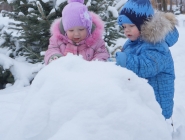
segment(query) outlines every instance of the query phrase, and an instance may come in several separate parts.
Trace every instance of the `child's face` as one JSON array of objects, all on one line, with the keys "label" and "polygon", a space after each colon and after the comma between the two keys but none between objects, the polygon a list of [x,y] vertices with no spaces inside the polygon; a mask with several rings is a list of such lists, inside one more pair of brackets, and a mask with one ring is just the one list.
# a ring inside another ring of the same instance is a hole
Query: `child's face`
[{"label": "child's face", "polygon": [[124,24],[122,25],[124,29],[124,32],[126,36],[127,37],[132,41],[133,41],[137,40],[140,35],[140,31],[138,29],[135,24]]},{"label": "child's face", "polygon": [[76,43],[78,43],[83,40],[87,37],[87,29],[85,27],[79,26],[77,27],[75,27],[68,30],[67,30],[66,34],[67,32],[67,37],[71,40]]}]

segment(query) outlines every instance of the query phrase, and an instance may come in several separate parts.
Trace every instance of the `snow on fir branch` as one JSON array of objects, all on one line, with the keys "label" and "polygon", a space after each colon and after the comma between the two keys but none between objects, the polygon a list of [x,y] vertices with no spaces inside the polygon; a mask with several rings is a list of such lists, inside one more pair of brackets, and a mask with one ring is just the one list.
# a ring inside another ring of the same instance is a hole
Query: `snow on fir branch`
[{"label": "snow on fir branch", "polygon": [[41,13],[42,17],[42,19],[46,19],[46,17],[44,13],[44,11],[42,7],[42,6],[38,0],[36,3],[36,4],[40,13]]}]

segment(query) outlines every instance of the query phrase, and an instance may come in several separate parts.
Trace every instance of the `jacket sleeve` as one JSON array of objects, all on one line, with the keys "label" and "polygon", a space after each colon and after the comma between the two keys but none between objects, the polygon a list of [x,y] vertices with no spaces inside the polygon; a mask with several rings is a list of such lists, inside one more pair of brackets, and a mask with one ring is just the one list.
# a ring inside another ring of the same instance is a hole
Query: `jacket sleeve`
[{"label": "jacket sleeve", "polygon": [[[158,74],[159,73],[164,71],[167,67],[168,66],[167,63],[173,63],[173,62],[170,51],[168,48],[167,44],[166,47],[158,46],[156,46],[150,49],[145,49],[142,51],[141,51],[139,55],[135,55],[130,53],[125,53],[126,55],[126,64],[125,66],[126,68],[131,70],[139,76],[139,77],[146,78],[152,77]],[[159,49],[156,49],[156,47],[159,47]]]},{"label": "jacket sleeve", "polygon": [[97,44],[95,48],[94,49],[94,56],[92,60],[107,61],[107,60],[110,56],[108,52],[106,46],[105,48],[105,43],[103,39],[99,39],[101,40],[97,41]]},{"label": "jacket sleeve", "polygon": [[45,54],[44,60],[46,65],[48,64],[50,58],[54,55],[64,56],[62,54],[61,48],[64,47],[65,47],[65,46],[62,41],[57,39],[55,36],[51,36],[51,38],[49,40],[49,44],[48,49]]},{"label": "jacket sleeve", "polygon": [[167,34],[165,38],[165,41],[168,45],[170,48],[172,46],[178,41],[179,35],[177,28],[175,27],[172,31]]}]

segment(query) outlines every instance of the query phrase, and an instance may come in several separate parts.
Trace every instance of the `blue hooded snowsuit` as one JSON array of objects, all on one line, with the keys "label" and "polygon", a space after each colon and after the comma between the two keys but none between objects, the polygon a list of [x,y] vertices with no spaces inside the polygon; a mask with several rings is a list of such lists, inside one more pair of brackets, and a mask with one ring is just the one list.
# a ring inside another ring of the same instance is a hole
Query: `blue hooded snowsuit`
[{"label": "blue hooded snowsuit", "polygon": [[155,94],[156,99],[162,109],[162,113],[165,119],[169,119],[172,115],[174,102],[173,103],[174,91],[174,82],[175,76],[174,69],[174,65],[170,50],[169,48],[177,42],[179,35],[175,25],[178,22],[173,14],[167,13],[157,12],[152,18],[151,20],[142,25],[140,38],[135,41],[127,40],[122,49],[122,52],[117,52],[116,57],[117,64],[130,70],[137,74],[140,77],[148,79],[148,83],[153,87]]}]

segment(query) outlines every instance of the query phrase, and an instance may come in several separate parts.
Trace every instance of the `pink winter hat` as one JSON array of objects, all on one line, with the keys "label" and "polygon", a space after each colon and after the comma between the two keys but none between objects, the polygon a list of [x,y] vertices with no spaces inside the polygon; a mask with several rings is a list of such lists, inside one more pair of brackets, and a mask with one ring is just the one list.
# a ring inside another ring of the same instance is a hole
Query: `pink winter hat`
[{"label": "pink winter hat", "polygon": [[69,30],[71,28],[78,26],[83,26],[83,27],[87,28],[89,34],[91,34],[92,22],[92,21],[91,17],[87,8],[83,3],[84,3],[84,0],[68,0],[68,3],[64,8],[62,12],[62,20],[63,26],[65,31]]}]

